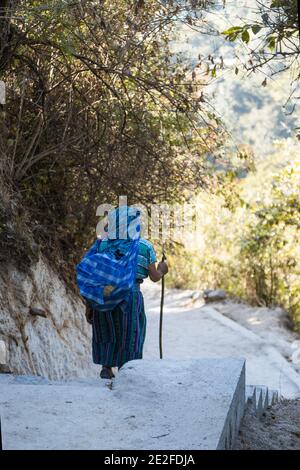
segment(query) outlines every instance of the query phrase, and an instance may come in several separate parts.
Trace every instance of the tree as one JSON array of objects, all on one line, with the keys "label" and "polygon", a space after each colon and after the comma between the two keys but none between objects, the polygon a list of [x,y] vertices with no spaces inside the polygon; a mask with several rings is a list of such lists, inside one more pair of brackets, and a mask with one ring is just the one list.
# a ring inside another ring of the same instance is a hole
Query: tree
[{"label": "tree", "polygon": [[190,21],[190,15],[204,2],[186,2],[185,10],[173,2],[123,0],[91,2],[85,0],[13,1],[1,3],[4,28],[1,37],[1,77],[7,85],[7,104],[2,110],[0,123],[1,181],[22,198],[22,202],[30,211],[33,231],[46,250],[53,251],[53,243],[63,249],[64,256],[72,262],[83,245],[94,234],[96,207],[103,202],[113,202],[119,194],[126,194],[134,202],[150,203],[159,200],[183,199],[188,191],[207,182],[205,155],[213,152],[222,143],[222,133],[214,116],[209,113],[200,97],[201,88],[195,76],[189,78],[187,69],[180,58],[170,52],[170,43],[178,17]]},{"label": "tree", "polygon": [[[298,0],[269,0],[268,2],[257,0],[257,15],[259,19],[246,24],[234,26],[223,32],[226,38],[230,41],[234,41],[240,39],[245,43],[250,45],[249,56],[247,63],[245,65],[246,70],[254,72],[259,69],[272,76],[284,70],[290,69],[293,74],[293,80],[298,81],[300,77],[299,67],[300,45],[299,37],[300,31],[298,13]],[[254,48],[252,48],[251,39],[255,39]]]}]

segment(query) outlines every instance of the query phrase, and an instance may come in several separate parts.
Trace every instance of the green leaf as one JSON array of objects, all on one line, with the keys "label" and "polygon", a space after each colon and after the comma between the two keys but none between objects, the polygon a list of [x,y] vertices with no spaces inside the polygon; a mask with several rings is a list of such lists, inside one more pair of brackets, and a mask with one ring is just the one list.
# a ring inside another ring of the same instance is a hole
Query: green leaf
[{"label": "green leaf", "polygon": [[243,28],[239,26],[235,26],[230,28],[229,29],[222,32],[221,34],[229,36],[233,34],[233,33],[240,32],[241,32]]},{"label": "green leaf", "polygon": [[275,0],[271,3],[270,8],[278,8],[282,6],[282,4],[281,0]]},{"label": "green leaf", "polygon": [[267,39],[267,44],[270,50],[274,50],[276,45],[276,37],[272,36],[268,38]]},{"label": "green leaf", "polygon": [[250,39],[250,35],[248,31],[246,29],[244,32],[243,30],[242,37],[242,41],[246,43],[249,43]]},{"label": "green leaf", "polygon": [[255,35],[262,29],[261,26],[257,25],[254,25],[251,27],[252,31]]}]

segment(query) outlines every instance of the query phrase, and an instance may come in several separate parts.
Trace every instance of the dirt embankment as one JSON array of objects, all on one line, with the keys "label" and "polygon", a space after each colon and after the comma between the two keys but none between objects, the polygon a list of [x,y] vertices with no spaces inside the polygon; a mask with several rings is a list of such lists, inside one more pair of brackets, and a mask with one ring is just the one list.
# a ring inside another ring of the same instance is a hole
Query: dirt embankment
[{"label": "dirt embankment", "polygon": [[300,398],[295,400],[283,400],[266,411],[260,419],[247,412],[243,420],[239,435],[234,446],[234,450],[300,450]]}]

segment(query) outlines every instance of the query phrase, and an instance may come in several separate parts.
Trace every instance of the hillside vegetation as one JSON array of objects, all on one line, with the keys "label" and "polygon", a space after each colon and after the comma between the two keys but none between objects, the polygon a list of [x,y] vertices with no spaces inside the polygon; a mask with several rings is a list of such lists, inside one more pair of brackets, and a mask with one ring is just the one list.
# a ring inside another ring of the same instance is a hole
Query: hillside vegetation
[{"label": "hillside vegetation", "polygon": [[252,304],[270,306],[280,305],[289,312],[295,329],[300,330],[300,200],[300,155],[298,146],[289,146],[279,145],[277,154],[263,161],[243,179],[237,178],[233,179],[231,185],[226,185],[226,191],[213,197],[201,192],[197,198],[197,206],[199,214],[198,232],[194,240],[174,250],[171,260],[174,265],[170,283],[178,287],[188,286],[194,288],[224,288],[233,296],[245,299]]}]

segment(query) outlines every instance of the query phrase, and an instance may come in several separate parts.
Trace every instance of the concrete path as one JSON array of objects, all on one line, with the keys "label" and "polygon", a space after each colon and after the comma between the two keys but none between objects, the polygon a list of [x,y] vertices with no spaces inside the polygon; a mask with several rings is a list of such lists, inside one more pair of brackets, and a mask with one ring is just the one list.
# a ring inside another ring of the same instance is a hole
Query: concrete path
[{"label": "concrete path", "polygon": [[[190,308],[192,292],[188,291],[167,291],[165,301],[163,331],[163,342],[164,358],[186,358],[217,357],[242,357],[246,359],[246,384],[265,385],[272,389],[278,390],[280,395],[289,398],[300,396],[300,376],[289,363],[271,343],[244,327],[224,316],[208,305],[201,308]],[[159,345],[158,341],[160,288],[156,285],[147,283],[144,289],[148,325],[144,353],[146,358],[159,357]]]}]

